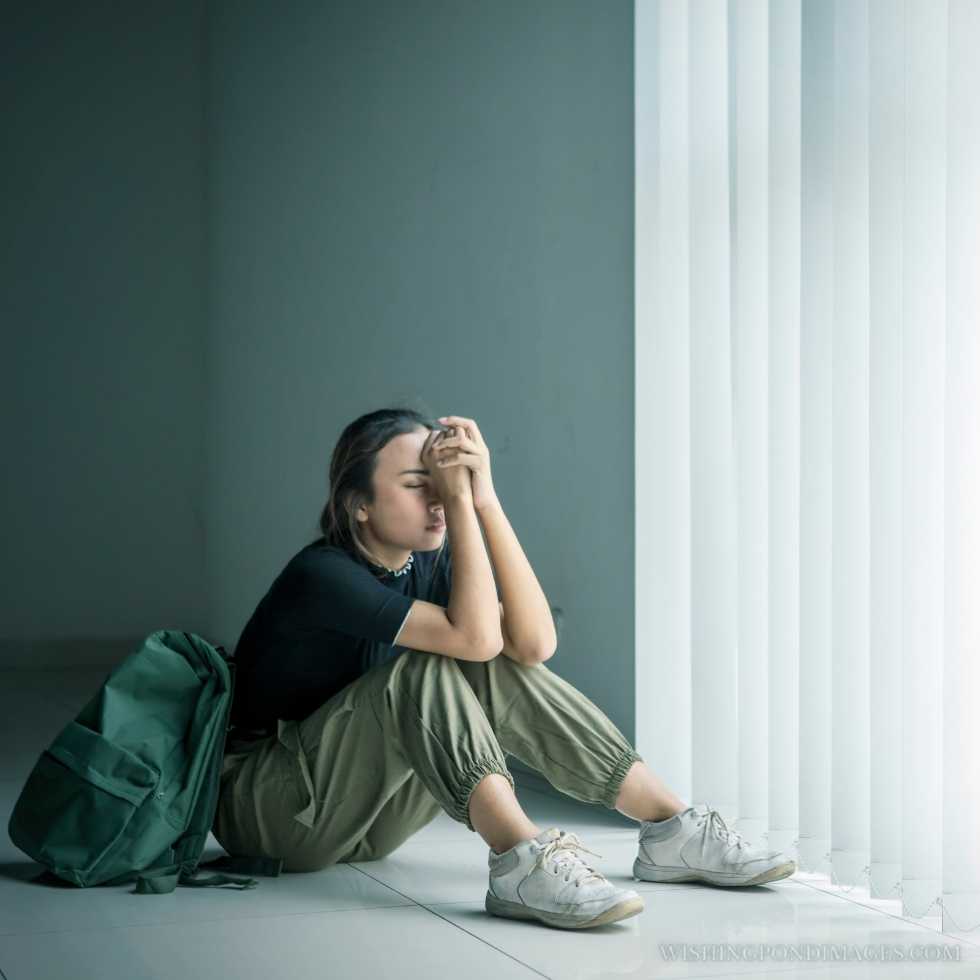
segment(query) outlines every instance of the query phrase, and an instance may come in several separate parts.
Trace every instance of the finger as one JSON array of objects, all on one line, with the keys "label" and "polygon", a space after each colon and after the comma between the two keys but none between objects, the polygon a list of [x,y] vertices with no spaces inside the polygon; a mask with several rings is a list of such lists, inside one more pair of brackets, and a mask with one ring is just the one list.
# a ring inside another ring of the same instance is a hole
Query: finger
[{"label": "finger", "polygon": [[450,426],[460,426],[466,428],[471,427],[475,424],[472,419],[456,416],[446,416],[440,418],[439,421]]},{"label": "finger", "polygon": [[476,442],[461,432],[460,433],[446,438],[440,441],[439,448],[459,446],[468,446],[476,448]]},{"label": "finger", "polygon": [[484,448],[482,442],[474,437],[472,433],[468,432],[466,428],[460,425],[455,427],[452,434],[442,441],[441,445],[455,445],[468,446],[476,450]]},{"label": "finger", "polygon": [[467,429],[472,438],[476,441],[481,441],[483,437],[475,421],[469,418],[452,415],[438,418],[438,422],[460,425]]},{"label": "finger", "polygon": [[429,455],[437,450],[442,444],[439,438],[443,435],[443,431],[431,430],[427,437],[419,456],[424,460]]},{"label": "finger", "polygon": [[462,463],[472,468],[480,464],[482,460],[482,456],[472,453],[456,452],[452,454],[444,456],[437,460],[437,466],[448,466]]}]

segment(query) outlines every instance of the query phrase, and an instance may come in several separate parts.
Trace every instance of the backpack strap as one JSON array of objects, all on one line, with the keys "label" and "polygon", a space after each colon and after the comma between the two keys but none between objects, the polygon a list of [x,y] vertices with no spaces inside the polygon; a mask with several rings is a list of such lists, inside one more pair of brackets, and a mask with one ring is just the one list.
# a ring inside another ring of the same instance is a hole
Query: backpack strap
[{"label": "backpack strap", "polygon": [[281,872],[284,859],[247,855],[231,855],[220,857],[199,865],[193,873],[187,873],[181,864],[167,864],[149,868],[135,874],[135,894],[167,894],[173,892],[177,886],[198,887],[218,887],[230,885],[243,890],[255,887],[259,883],[253,878],[242,878],[220,873],[201,876],[203,869],[269,877],[277,877]]},{"label": "backpack strap", "polygon": [[167,894],[173,892],[178,885],[186,885],[204,887],[214,887],[230,883],[241,889],[253,888],[257,883],[254,879],[237,879],[222,875],[214,875],[199,879],[187,875],[178,864],[136,873],[136,883],[135,894]]}]

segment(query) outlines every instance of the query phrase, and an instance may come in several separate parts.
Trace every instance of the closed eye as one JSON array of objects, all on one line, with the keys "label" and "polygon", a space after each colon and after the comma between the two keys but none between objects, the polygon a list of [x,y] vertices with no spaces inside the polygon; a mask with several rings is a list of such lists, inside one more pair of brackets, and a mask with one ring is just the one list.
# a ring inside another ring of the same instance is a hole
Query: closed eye
[{"label": "closed eye", "polygon": [[425,488],[426,485],[422,484],[419,484],[415,485],[406,485],[407,488]]}]

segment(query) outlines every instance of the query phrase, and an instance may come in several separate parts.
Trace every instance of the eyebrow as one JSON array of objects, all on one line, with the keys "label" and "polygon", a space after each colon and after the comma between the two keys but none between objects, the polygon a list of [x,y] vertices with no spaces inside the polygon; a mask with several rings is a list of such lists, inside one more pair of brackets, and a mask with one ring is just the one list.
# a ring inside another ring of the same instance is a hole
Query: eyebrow
[{"label": "eyebrow", "polygon": [[426,469],[408,469],[400,471],[399,475],[414,473],[429,475],[429,471]]}]

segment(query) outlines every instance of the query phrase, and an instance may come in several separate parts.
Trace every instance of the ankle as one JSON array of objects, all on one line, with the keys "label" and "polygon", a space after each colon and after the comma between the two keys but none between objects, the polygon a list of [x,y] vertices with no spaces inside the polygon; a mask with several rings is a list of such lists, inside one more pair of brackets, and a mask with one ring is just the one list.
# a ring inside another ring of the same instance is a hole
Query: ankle
[{"label": "ankle", "polygon": [[489,844],[494,855],[499,855],[510,850],[516,845],[532,839],[540,833],[540,829],[532,825],[531,831],[521,836],[512,836],[500,839]]},{"label": "ankle", "polygon": [[656,809],[652,815],[643,819],[642,822],[651,823],[662,823],[676,815],[682,813],[687,807],[683,805],[665,804]]}]

